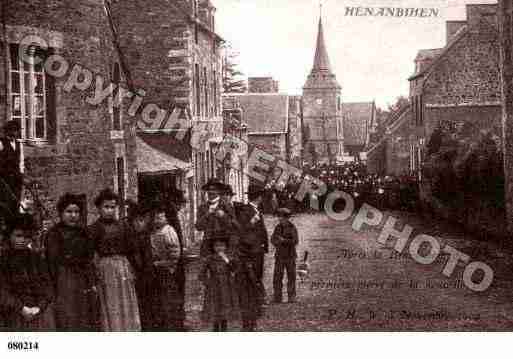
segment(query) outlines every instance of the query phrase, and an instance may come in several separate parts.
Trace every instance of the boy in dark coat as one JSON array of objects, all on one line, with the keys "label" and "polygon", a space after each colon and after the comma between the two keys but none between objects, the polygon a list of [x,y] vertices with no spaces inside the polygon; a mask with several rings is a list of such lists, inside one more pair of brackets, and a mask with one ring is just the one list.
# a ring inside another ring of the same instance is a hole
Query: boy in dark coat
[{"label": "boy in dark coat", "polygon": [[19,331],[48,331],[55,330],[55,323],[53,315],[48,306],[53,300],[53,290],[49,275],[48,267],[42,257],[31,248],[31,236],[34,229],[32,218],[26,214],[14,219],[8,231],[9,244],[7,249],[0,259],[0,310],[3,314],[6,328],[0,330]]},{"label": "boy in dark coat", "polygon": [[296,227],[289,219],[291,212],[288,208],[281,208],[277,211],[280,218],[280,222],[276,227],[271,238],[271,242],[275,247],[275,261],[273,281],[274,297],[274,303],[282,303],[282,292],[284,272],[287,271],[287,282],[288,302],[293,303],[296,299],[296,260],[297,256],[296,247],[298,243],[298,233]]}]

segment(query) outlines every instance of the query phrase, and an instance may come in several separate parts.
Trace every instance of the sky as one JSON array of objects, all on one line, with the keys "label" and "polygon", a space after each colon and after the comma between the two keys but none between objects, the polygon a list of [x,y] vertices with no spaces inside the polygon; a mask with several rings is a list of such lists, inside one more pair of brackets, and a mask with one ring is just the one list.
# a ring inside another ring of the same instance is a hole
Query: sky
[{"label": "sky", "polygon": [[[441,48],[445,45],[445,20],[465,20],[465,3],[496,3],[496,0],[322,0],[322,11],[325,39],[333,71],[342,87],[343,102],[376,101],[377,105],[384,108],[399,96],[407,96],[409,87],[408,78],[414,71],[414,59],[419,49]],[[239,69],[247,76],[273,76],[280,84],[280,92],[291,94],[301,94],[304,83],[313,63],[319,16],[319,0],[211,0],[216,8],[216,30],[239,54]],[[353,16],[345,16],[345,8],[354,6],[369,7],[401,7],[406,8],[419,7],[439,9],[439,17],[422,18]]]}]

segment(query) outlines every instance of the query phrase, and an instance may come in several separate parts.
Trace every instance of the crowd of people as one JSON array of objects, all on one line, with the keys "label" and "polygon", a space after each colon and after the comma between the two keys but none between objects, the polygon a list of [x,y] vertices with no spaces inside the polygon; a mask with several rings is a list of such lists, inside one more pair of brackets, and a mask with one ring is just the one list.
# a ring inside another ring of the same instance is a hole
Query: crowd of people
[{"label": "crowd of people", "polygon": [[[335,191],[343,191],[352,196],[355,202],[356,208],[366,203],[380,209],[414,211],[418,209],[418,184],[415,177],[406,175],[398,176],[381,175],[368,173],[366,166],[363,162],[349,162],[341,164],[331,165],[326,164],[306,166],[302,169],[302,176],[291,176],[286,184],[271,180],[266,184],[265,203],[265,213],[274,213],[277,208],[288,207],[297,213],[324,210],[324,204],[328,195]],[[326,186],[326,192],[317,198],[318,205],[317,209],[312,206],[309,193],[300,201],[296,200],[296,196],[306,176],[322,181]]]},{"label": "crowd of people", "polygon": [[100,217],[91,225],[85,228],[83,215],[84,211],[82,197],[69,193],[64,194],[58,201],[59,222],[46,231],[39,232],[32,214],[23,213],[12,216],[2,213],[0,240],[0,326],[3,330],[22,331],[40,330],[49,331],[96,331],[183,330],[183,286],[184,282],[180,228],[171,226],[174,206],[154,203],[150,205],[128,203],[128,217],[121,219],[116,218],[120,203],[116,194],[108,188],[99,193],[95,202]]},{"label": "crowd of people", "polygon": [[[19,146],[15,139],[19,137],[20,127],[12,121],[4,128],[5,137],[0,138],[0,263],[0,330],[25,331],[37,330],[78,331],[185,331],[185,266],[189,258],[186,254],[179,213],[185,201],[183,192],[175,189],[163,194],[160,199],[144,202],[123,201],[110,189],[101,190],[94,201],[99,218],[88,227],[83,197],[70,193],[63,194],[57,204],[59,222],[46,228],[30,207],[19,203],[23,179],[19,169]],[[321,211],[328,194],[339,189],[353,196],[356,206],[366,203],[382,208],[414,210],[417,198],[417,184],[411,177],[398,178],[368,174],[364,164],[356,162],[339,165],[304,166],[302,177],[291,177],[287,183],[268,182],[266,186],[250,184],[247,193],[247,203],[233,201],[234,193],[230,186],[212,177],[202,188],[206,199],[197,212],[196,230],[204,233],[199,254],[199,278],[204,288],[202,319],[216,331],[227,331],[229,321],[240,320],[242,331],[254,331],[267,303],[266,289],[263,283],[265,257],[272,244],[275,248],[272,302],[283,302],[283,278],[287,275],[287,298],[290,303],[296,302],[296,273],[302,273],[296,266],[299,237],[295,226],[288,218],[294,213],[313,210],[308,195],[300,202],[295,198],[306,175],[326,183],[327,191],[316,199]],[[263,213],[277,214],[281,220],[269,237]],[[119,214],[127,212],[126,217],[120,218]]]},{"label": "crowd of people", "polygon": [[[81,197],[70,193],[64,194],[58,201],[59,222],[45,231],[38,231],[32,214],[22,213],[10,216],[4,211],[0,217],[0,330],[15,331],[141,331],[185,331],[185,264],[188,258],[185,254],[178,214],[184,201],[183,192],[176,190],[158,202],[138,203],[132,202],[122,203],[111,189],[103,189],[94,200],[100,217],[92,224],[85,227],[83,202]],[[282,302],[282,279],[287,272],[288,302],[295,302],[296,247],[298,243],[297,230],[289,219],[292,212],[284,208],[279,211],[280,222],[270,239],[260,210],[264,191],[262,187],[251,185],[247,191],[248,203],[232,202],[232,187],[212,178],[202,187],[206,200],[198,209],[196,228],[203,233],[199,257],[199,278],[204,288],[204,303],[201,318],[216,331],[226,331],[230,320],[240,319],[242,331],[254,331],[266,305],[266,293],[262,280],[264,272],[264,259],[269,250],[270,243],[276,247],[276,260],[273,290],[274,302]],[[118,219],[120,205],[127,205],[127,218]]]}]

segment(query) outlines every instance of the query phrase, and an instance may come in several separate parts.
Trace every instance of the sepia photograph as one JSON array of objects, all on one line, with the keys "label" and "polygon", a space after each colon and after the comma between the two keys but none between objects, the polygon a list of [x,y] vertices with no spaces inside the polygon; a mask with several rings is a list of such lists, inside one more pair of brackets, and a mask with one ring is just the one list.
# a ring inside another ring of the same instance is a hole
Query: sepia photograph
[{"label": "sepia photograph", "polygon": [[119,332],[184,333],[198,332],[323,333],[434,333],[509,332],[513,330],[513,284],[509,276],[513,259],[513,0],[0,0],[0,328],[6,353],[37,352],[48,332],[89,333]]}]

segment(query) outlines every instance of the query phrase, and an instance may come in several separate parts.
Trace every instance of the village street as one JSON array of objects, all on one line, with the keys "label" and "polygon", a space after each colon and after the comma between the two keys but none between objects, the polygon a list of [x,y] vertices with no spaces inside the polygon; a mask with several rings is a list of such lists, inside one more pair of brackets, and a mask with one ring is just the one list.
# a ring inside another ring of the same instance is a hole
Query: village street
[{"label": "village street", "polygon": [[[462,267],[457,267],[450,279],[441,274],[447,258],[442,257],[430,265],[422,265],[415,262],[405,249],[403,257],[398,257],[393,249],[385,248],[376,241],[381,227],[365,227],[361,232],[355,232],[351,227],[351,221],[336,222],[321,214],[304,214],[295,216],[292,220],[299,229],[301,240],[298,250],[300,258],[308,249],[310,267],[309,276],[302,282],[298,281],[298,302],[293,304],[269,304],[257,330],[266,331],[309,331],[370,330],[374,331],[393,330],[511,330],[513,326],[513,289],[508,279],[512,264],[511,256],[496,243],[485,243],[467,237],[451,226],[434,219],[424,219],[416,215],[396,212],[392,215],[399,220],[396,228],[401,229],[406,222],[414,228],[413,236],[420,233],[431,235],[470,256],[472,260],[480,260],[487,263],[494,271],[494,281],[490,288],[483,292],[470,291],[462,282]],[[192,330],[210,330],[198,319],[201,306],[200,284],[196,279],[196,269],[193,264],[188,272],[187,306],[187,321]],[[270,300],[272,293],[273,251],[266,258],[265,286]],[[270,233],[276,224],[276,219],[268,216],[266,224]],[[232,322],[231,329],[238,330],[240,323]]]}]

